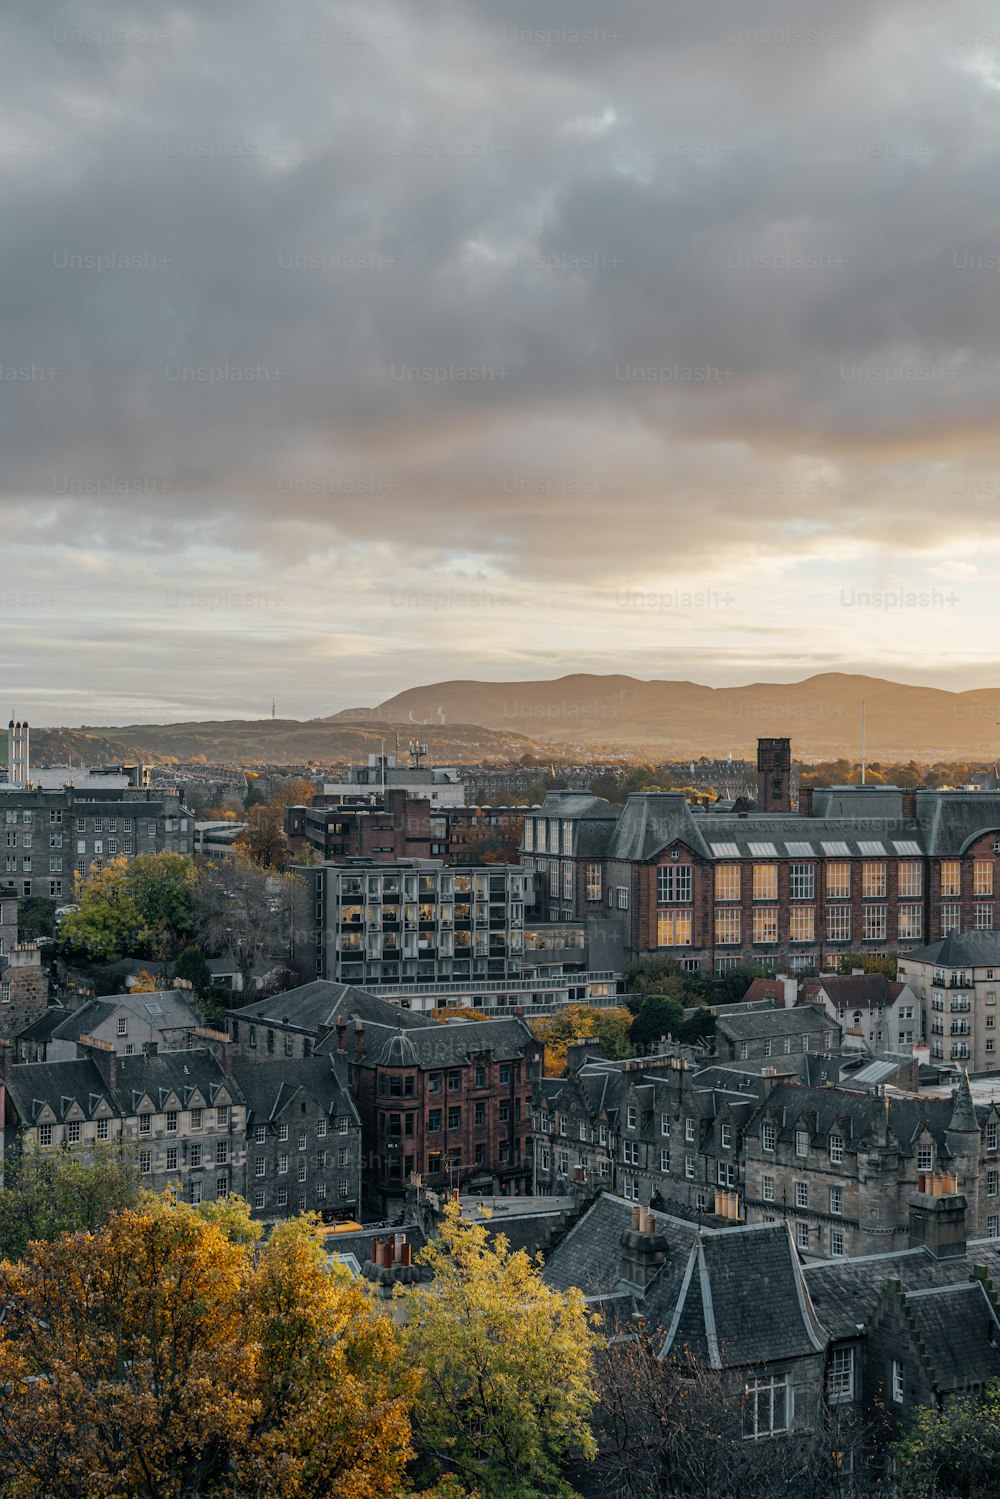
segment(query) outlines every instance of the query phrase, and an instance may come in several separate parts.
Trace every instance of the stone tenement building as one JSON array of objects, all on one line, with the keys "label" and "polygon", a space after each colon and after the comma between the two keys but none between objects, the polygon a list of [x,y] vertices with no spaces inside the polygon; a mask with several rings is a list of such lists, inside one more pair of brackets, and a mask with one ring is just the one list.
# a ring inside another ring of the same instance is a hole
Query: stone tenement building
[{"label": "stone tenement building", "polygon": [[134,1146],[143,1184],[157,1192],[173,1186],[185,1202],[220,1200],[235,1192],[247,1198],[256,1217],[276,1218],[312,1209],[330,1216],[353,1216],[360,1204],[361,1130],[357,1112],[332,1058],[255,1063],[227,1057],[229,1073],[214,1053],[225,1040],[217,1036],[210,1046],[124,1057],[112,1043],[81,1037],[77,1059],[10,1065],[10,1048],[4,1048],[4,1156],[21,1146],[48,1149],[86,1147],[125,1138]]},{"label": "stone tenement building", "polygon": [[57,788],[20,786],[0,782],[0,835],[3,841],[0,892],[17,897],[39,896],[61,900],[72,899],[75,875],[101,869],[114,858],[171,851],[190,856],[194,847],[194,820],[177,793],[128,786],[123,779],[116,789],[68,784]]},{"label": "stone tenement building", "polygon": [[785,1223],[703,1227],[675,1215],[645,1210],[605,1191],[547,1257],[543,1277],[555,1290],[580,1289],[611,1331],[632,1332],[639,1317],[660,1359],[684,1372],[692,1360],[718,1375],[719,1423],[725,1421],[727,1395],[745,1437],[755,1441],[747,1459],[767,1466],[772,1459],[756,1444],[793,1433],[822,1432],[821,1416],[845,1416],[837,1431],[845,1474],[873,1436],[865,1421],[850,1418],[878,1413],[878,1429],[894,1437],[921,1405],[939,1408],[956,1393],[980,1394],[1000,1373],[1000,1240],[966,1237],[966,1200],[938,1179],[907,1196],[902,1243],[890,1252],[863,1258],[842,1257],[803,1265]]},{"label": "stone tenement building", "polygon": [[701,1064],[675,1050],[674,1056],[615,1063],[592,1057],[566,1079],[543,1079],[534,1092],[532,1145],[536,1191],[566,1192],[577,1182],[606,1187],[631,1201],[685,1214],[710,1214],[719,1207],[718,1192],[738,1194],[738,1214],[750,1223],[787,1219],[801,1254],[815,1258],[877,1253],[899,1248],[907,1231],[906,1197],[933,1171],[954,1175],[967,1202],[970,1231],[991,1237],[1000,1234],[1000,1108],[995,1104],[975,1108],[965,1078],[954,1098],[900,1093],[890,1097],[837,1084],[838,1060],[806,1053],[779,1063]]},{"label": "stone tenement building", "polygon": [[388,865],[366,860],[344,865],[330,863],[298,870],[308,887],[309,924],[293,932],[293,960],[318,978],[360,985],[384,983],[512,978],[520,975],[523,961],[524,877],[519,866],[447,867],[430,860],[411,860]]},{"label": "stone tenement building", "polygon": [[0,898],[0,1040],[10,1040],[47,1011],[48,980],[41,964],[41,955],[36,943],[19,943],[17,900]]},{"label": "stone tenement building", "polygon": [[245,1058],[332,1056],[343,1068],[361,1120],[364,1182],[369,1207],[387,1215],[401,1207],[411,1177],[417,1175],[431,1188],[461,1187],[485,1192],[522,1194],[531,1189],[530,1100],[541,1066],[541,1048],[520,1019],[440,1023],[401,1009],[358,988],[319,981],[233,1011],[227,1025],[237,1054]]},{"label": "stone tenement building", "polygon": [[945,939],[911,952],[899,964],[899,976],[917,996],[920,1008],[919,1031],[934,1060],[952,1060],[977,1072],[998,1067],[998,992],[1000,988],[1000,931],[951,932]]},{"label": "stone tenement building", "polygon": [[197,1047],[201,1018],[186,990],[169,990],[116,995],[90,1001],[76,1008],[53,1006],[16,1034],[15,1046],[17,1062],[38,1062],[74,1059],[84,1054],[84,1042],[93,1039],[111,1043],[120,1057]]},{"label": "stone tenement building", "polygon": [[666,954],[690,967],[719,972],[752,962],[774,969],[834,968],[847,951],[906,955],[955,931],[991,930],[995,925],[1000,856],[1000,792],[907,791],[885,786],[832,788],[801,795],[799,812],[743,813],[692,807],[678,794],[636,794],[621,809],[580,792],[549,792],[540,808],[526,813],[521,847],[524,868],[534,880],[534,909],[547,920],[584,920],[593,915],[617,919],[627,958]]}]

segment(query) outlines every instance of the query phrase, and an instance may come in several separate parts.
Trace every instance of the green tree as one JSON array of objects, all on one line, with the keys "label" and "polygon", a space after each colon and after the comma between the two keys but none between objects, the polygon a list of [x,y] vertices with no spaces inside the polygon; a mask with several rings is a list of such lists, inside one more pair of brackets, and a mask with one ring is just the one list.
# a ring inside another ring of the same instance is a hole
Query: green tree
[{"label": "green tree", "polygon": [[463,1222],[457,1202],[447,1205],[438,1237],[430,1242],[419,1258],[434,1272],[433,1284],[406,1289],[401,1295],[406,1308],[405,1348],[424,1373],[413,1417],[417,1449],[430,1476],[453,1475],[486,1499],[539,1499],[543,1496],[570,1496],[573,1491],[563,1474],[570,1456],[594,1457],[596,1450],[589,1423],[594,1400],[594,1363],[598,1342],[580,1292],[557,1293],[543,1283],[539,1262],[523,1251],[512,1252],[502,1234],[490,1241],[485,1225]]},{"label": "green tree", "polygon": [[192,861],[179,854],[165,852],[128,859],[124,856],[111,861],[105,869],[75,879],[76,908],[65,915],[59,929],[60,945],[67,953],[81,955],[95,962],[110,963],[125,957],[168,959],[182,946],[192,927],[196,871]]},{"label": "green tree", "polygon": [[849,953],[841,956],[838,962],[838,973],[848,976],[857,968],[867,974],[882,974],[891,981],[895,981],[897,976],[897,960],[894,956],[869,953]]},{"label": "green tree", "polygon": [[18,923],[21,940],[34,941],[41,937],[50,938],[55,935],[55,900],[39,896],[31,896],[20,900],[18,907]]},{"label": "green tree", "polygon": [[19,1258],[32,1240],[51,1241],[64,1232],[96,1231],[112,1213],[137,1205],[141,1184],[136,1153],[125,1144],[117,1143],[95,1144],[88,1152],[67,1150],[42,1150],[19,1146],[8,1152],[4,1160],[3,1189],[0,1193],[0,1258]]},{"label": "green tree", "polygon": [[683,1008],[676,1000],[661,996],[649,996],[644,1001],[631,1026],[630,1039],[634,1048],[643,1048],[660,1041],[662,1037],[671,1036],[675,1041],[680,1039],[685,1023]]},{"label": "green tree", "polygon": [[1000,1380],[988,1386],[984,1399],[969,1394],[953,1397],[942,1408],[918,1407],[906,1432],[894,1445],[893,1450],[901,1482],[901,1493],[909,1499],[930,1499],[934,1496],[947,1496],[951,1499],[993,1499],[997,1491],[997,1475],[1000,1471]]},{"label": "green tree", "polygon": [[211,998],[213,993],[212,975],[208,962],[201,948],[195,944],[190,944],[179,953],[174,965],[174,977],[183,979],[191,983],[195,995],[200,998]]}]

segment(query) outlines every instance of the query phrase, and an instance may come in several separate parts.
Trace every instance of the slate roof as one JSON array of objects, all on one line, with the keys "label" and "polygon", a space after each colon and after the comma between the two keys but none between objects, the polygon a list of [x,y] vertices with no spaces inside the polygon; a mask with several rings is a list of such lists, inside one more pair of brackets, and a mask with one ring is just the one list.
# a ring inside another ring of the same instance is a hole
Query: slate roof
[{"label": "slate roof", "polygon": [[[206,1048],[194,1048],[186,1050],[164,1051],[151,1055],[119,1056],[116,1060],[116,1081],[115,1096],[123,1113],[132,1114],[145,1093],[157,1108],[163,1108],[167,1097],[172,1093],[176,1095],[182,1109],[188,1106],[187,1101],[197,1089],[208,1106],[214,1106],[219,1093],[225,1089],[234,1103],[242,1104],[243,1100],[239,1087],[226,1073],[212,1052]],[[62,1067],[65,1063],[52,1063],[52,1067]]]},{"label": "slate roof", "polygon": [[428,1017],[411,1012],[369,993],[362,988],[318,979],[302,986],[249,1004],[231,1013],[234,1019],[276,1025],[289,1025],[314,1035],[336,1026],[337,1018],[342,1017],[349,1023],[357,1018],[398,1028],[410,1029],[437,1024]]},{"label": "slate roof", "polygon": [[[600,1299],[619,1293],[634,1294],[637,1288],[621,1279],[621,1236],[631,1226],[633,1203],[610,1193],[602,1193],[593,1205],[558,1243],[547,1258],[542,1277],[553,1289],[562,1290],[576,1287],[589,1297]],[[664,1308],[673,1305],[680,1290],[684,1268],[698,1233],[696,1225],[665,1214],[654,1213],[656,1231],[665,1237],[667,1244],[666,1258],[656,1278],[657,1288],[655,1295],[647,1288],[650,1314],[659,1318]]]},{"label": "slate roof", "polygon": [[[360,1061],[362,1066],[414,1066],[426,1071],[441,1067],[469,1065],[474,1055],[491,1054],[496,1062],[521,1058],[530,1044],[539,1047],[525,1021],[517,1017],[487,1021],[471,1021],[441,1024],[431,1021],[427,1025],[404,1030],[400,1022],[401,1012],[396,1011],[393,1026],[366,1022],[364,1028],[364,1049]],[[336,1047],[336,1035],[328,1035],[316,1050],[321,1055]]]},{"label": "slate roof", "polygon": [[348,1116],[355,1125],[360,1123],[358,1113],[349,1093],[342,1087],[329,1060],[321,1058],[289,1060],[250,1061],[236,1057],[233,1061],[234,1074],[247,1107],[247,1125],[277,1120],[301,1090],[314,1099],[328,1116]]},{"label": "slate roof", "polygon": [[827,1344],[804,1282],[800,1263],[786,1222],[701,1231],[691,1251],[681,1290],[661,1355],[693,1355],[716,1368],[746,1367],[768,1362],[809,1356],[822,1352]]},{"label": "slate roof", "polygon": [[835,1341],[861,1336],[859,1325],[870,1322],[885,1286],[889,1281],[897,1281],[905,1292],[933,1285],[963,1283],[969,1279],[971,1265],[963,1258],[936,1260],[924,1246],[865,1257],[841,1258],[804,1265],[803,1273],[818,1319]]},{"label": "slate roof", "polygon": [[805,988],[810,998],[823,991],[838,1009],[866,1009],[891,1006],[907,986],[903,983],[889,981],[884,974],[866,974],[851,976],[824,977],[806,981]]},{"label": "slate roof", "polygon": [[942,1391],[963,1389],[975,1384],[984,1384],[1000,1376],[1000,1323],[981,1282],[976,1280],[962,1285],[938,1286],[908,1292],[904,1297],[906,1318],[917,1340],[922,1358],[936,1388]]},{"label": "slate roof", "polygon": [[764,1118],[777,1121],[779,1140],[790,1143],[798,1126],[809,1128],[811,1143],[824,1147],[832,1131],[842,1134],[845,1152],[856,1151],[862,1141],[882,1132],[886,1118],[904,1156],[912,1156],[917,1138],[925,1126],[933,1138],[941,1155],[950,1158],[947,1134],[953,1111],[953,1099],[917,1095],[880,1098],[870,1093],[841,1088],[819,1088],[783,1082],[777,1084],[747,1127],[747,1134],[755,1134]]},{"label": "slate roof", "polygon": [[105,1103],[113,1114],[118,1112],[117,1101],[106,1085],[96,1063],[89,1057],[57,1062],[23,1063],[13,1065],[6,1083],[7,1094],[14,1106],[18,1118],[30,1126],[36,1122],[45,1104],[51,1108],[57,1120],[64,1120],[76,1103],[87,1120],[98,1116],[100,1103]]},{"label": "slate roof", "polygon": [[836,1031],[836,1022],[818,1005],[797,1005],[790,1008],[774,1009],[762,1008],[735,1014],[718,1015],[717,1030],[734,1042],[807,1033],[817,1034],[830,1030]]},{"label": "slate roof", "polygon": [[[201,1017],[189,999],[176,990],[124,994],[94,999],[76,1009],[62,1009],[59,1021],[44,1037],[56,1040],[77,1041],[81,1036],[89,1034],[120,1011],[124,1011],[160,1030],[193,1029],[201,1025]],[[27,1039],[41,1039],[32,1029],[21,1034]]]},{"label": "slate roof", "polygon": [[384,1240],[388,1235],[402,1234],[405,1240],[411,1247],[414,1258],[426,1245],[427,1237],[422,1228],[415,1225],[406,1225],[392,1228],[366,1228],[363,1232],[327,1234],[323,1245],[328,1253],[353,1254],[362,1267],[370,1261],[372,1240],[377,1237]]},{"label": "slate roof", "polygon": [[939,966],[943,968],[956,967],[966,968],[1000,966],[1000,930],[986,931],[950,932],[946,938],[922,948],[911,950],[904,954],[906,961]]}]

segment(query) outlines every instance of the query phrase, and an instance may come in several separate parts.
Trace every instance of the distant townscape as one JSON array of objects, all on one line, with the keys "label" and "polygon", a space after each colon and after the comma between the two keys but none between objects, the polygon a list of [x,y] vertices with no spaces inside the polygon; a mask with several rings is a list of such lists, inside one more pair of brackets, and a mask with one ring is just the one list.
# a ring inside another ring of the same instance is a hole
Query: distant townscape
[{"label": "distant townscape", "polygon": [[[371,1483],[447,1486],[434,1493],[528,1493],[491,1483],[492,1437],[462,1456],[454,1408],[434,1404],[443,1351],[416,1333],[494,1274],[549,1324],[572,1408],[547,1430],[540,1395],[524,1484],[594,1496],[789,1492],[865,1494],[894,1482],[899,1493],[976,1493],[975,1464],[956,1454],[966,1422],[996,1431],[1000,1369],[1000,1065],[996,1056],[1000,955],[1000,791],[990,767],[907,764],[898,786],[876,765],[837,762],[844,781],[794,759],[789,737],[761,737],[755,758],[663,763],[437,765],[423,738],[338,768],[198,763],[35,766],[30,725],[11,720],[0,800],[5,847],[0,898],[0,1037],[4,1188],[0,1195],[0,1249],[40,1319],[55,1316],[30,1278],[83,1229],[110,1254],[115,1234],[159,1234],[177,1215],[245,1258],[240,1275],[281,1274],[291,1243],[414,1370],[400,1401],[394,1460]],[[52,1475],[8,1434],[26,1419],[27,1380],[50,1376],[0,1332],[0,1446],[45,1492]],[[467,1350],[448,1354],[448,1379],[468,1381]]]}]

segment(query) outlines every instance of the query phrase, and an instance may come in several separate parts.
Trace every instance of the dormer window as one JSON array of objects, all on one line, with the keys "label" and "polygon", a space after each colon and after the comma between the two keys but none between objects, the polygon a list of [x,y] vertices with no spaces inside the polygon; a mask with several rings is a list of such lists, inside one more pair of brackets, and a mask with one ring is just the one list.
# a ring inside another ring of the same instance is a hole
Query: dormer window
[{"label": "dormer window", "polygon": [[761,1141],[762,1149],[767,1152],[774,1152],[776,1147],[777,1137],[777,1126],[772,1122],[765,1122],[762,1124],[761,1133]]},{"label": "dormer window", "polygon": [[934,1167],[934,1146],[930,1143],[923,1143],[918,1145],[916,1156],[917,1169],[920,1171],[932,1171]]},{"label": "dormer window", "polygon": [[829,1157],[831,1164],[841,1164],[843,1160],[844,1141],[842,1136],[838,1134],[832,1134],[829,1139]]}]

